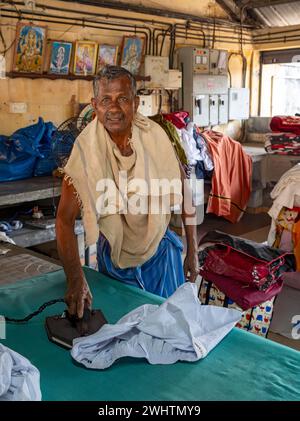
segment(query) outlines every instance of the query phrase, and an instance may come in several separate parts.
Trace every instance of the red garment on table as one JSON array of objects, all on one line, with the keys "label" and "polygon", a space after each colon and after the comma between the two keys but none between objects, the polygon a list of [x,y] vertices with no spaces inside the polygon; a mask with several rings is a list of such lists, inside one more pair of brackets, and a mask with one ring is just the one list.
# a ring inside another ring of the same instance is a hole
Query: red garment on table
[{"label": "red garment on table", "polygon": [[244,151],[240,143],[221,133],[209,130],[202,133],[208,145],[214,164],[214,170],[212,178],[212,188],[209,197],[207,208],[207,212],[213,213],[219,216],[222,216],[233,223],[238,222],[243,214],[249,199],[251,190],[252,174],[252,159]]},{"label": "red garment on table", "polygon": [[300,117],[292,116],[275,116],[271,118],[270,126],[271,130],[275,132],[288,132],[293,133],[297,135],[300,135]]},{"label": "red garment on table", "polygon": [[284,282],[280,279],[275,283],[269,287],[266,291],[260,291],[256,288],[252,286],[247,287],[238,281],[232,280],[231,278],[220,275],[215,274],[211,272],[200,269],[200,275],[206,280],[211,282],[215,284],[218,289],[237,304],[244,310],[247,310],[255,306],[263,303],[279,294],[281,290]]},{"label": "red garment on table", "polygon": [[179,111],[181,112],[175,112],[167,114],[162,114],[164,119],[169,121],[173,123],[178,129],[181,129],[186,127],[186,124],[184,119],[187,117],[189,117],[189,113],[184,111]]}]

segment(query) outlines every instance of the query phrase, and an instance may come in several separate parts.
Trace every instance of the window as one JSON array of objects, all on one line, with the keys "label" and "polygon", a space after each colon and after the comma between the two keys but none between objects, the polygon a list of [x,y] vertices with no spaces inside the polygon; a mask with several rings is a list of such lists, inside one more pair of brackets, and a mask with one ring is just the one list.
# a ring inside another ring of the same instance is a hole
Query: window
[{"label": "window", "polygon": [[292,50],[272,51],[262,52],[261,96],[261,109],[260,116],[265,117],[271,117],[275,115],[294,115],[300,112],[300,50],[294,49]]}]

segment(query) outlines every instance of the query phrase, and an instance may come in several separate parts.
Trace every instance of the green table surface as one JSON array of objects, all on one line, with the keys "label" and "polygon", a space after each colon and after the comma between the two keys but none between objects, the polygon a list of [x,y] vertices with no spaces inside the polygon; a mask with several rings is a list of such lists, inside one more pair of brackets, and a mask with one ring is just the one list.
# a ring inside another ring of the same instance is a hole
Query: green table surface
[{"label": "green table surface", "polygon": [[[65,306],[60,303],[50,307],[27,323],[21,324],[7,324],[6,339],[0,342],[25,356],[40,370],[42,396],[44,400],[136,401],[151,400],[160,401],[261,400],[300,400],[300,352],[236,328],[232,330],[206,358],[193,363],[181,362],[171,365],[150,365],[145,359],[124,358],[119,360],[111,367],[103,371],[86,369],[73,361],[69,352],[48,341],[44,326],[45,316],[61,313]],[[37,309],[41,304],[52,299],[63,297],[65,289],[65,277],[63,271],[59,271],[0,287],[0,314],[10,317],[22,317]],[[146,303],[158,304],[164,301],[158,297],[108,278],[89,268],[84,268],[94,299],[93,308],[101,308],[110,323],[115,323],[119,318],[135,308]]]}]

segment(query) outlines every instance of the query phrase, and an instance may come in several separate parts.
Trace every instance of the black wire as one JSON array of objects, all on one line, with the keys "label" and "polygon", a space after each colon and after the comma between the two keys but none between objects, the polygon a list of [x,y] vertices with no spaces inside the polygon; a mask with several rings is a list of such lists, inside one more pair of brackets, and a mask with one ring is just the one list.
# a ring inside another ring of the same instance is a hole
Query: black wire
[{"label": "black wire", "polygon": [[45,308],[49,306],[60,302],[64,303],[66,301],[62,298],[58,298],[60,299],[55,299],[47,302],[45,303],[41,306],[37,310],[23,318],[19,319],[11,318],[4,316],[6,322],[13,323],[18,323],[27,322],[32,318],[36,316],[42,312]]},{"label": "black wire", "polygon": [[215,21],[215,16],[214,19],[213,31],[212,40],[212,44],[211,48],[214,49],[215,39],[215,32],[216,28]]},{"label": "black wire", "polygon": [[161,113],[162,103],[162,94],[160,91],[159,97],[159,101],[158,112],[156,113],[160,114]]},{"label": "black wire", "polygon": [[0,28],[0,36],[2,44],[3,44],[4,50],[5,51],[7,47],[6,44],[2,31],[1,26]]}]

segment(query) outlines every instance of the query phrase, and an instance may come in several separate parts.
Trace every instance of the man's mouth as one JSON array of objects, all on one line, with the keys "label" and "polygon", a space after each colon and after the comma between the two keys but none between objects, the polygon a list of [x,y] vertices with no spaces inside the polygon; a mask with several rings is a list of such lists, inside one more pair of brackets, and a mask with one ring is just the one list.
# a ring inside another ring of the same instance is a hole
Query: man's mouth
[{"label": "man's mouth", "polygon": [[107,119],[107,121],[114,122],[119,122],[123,120],[123,116],[108,116]]}]

